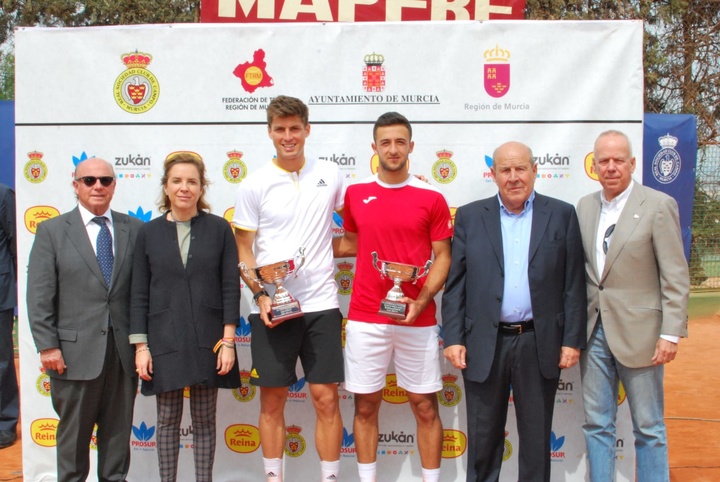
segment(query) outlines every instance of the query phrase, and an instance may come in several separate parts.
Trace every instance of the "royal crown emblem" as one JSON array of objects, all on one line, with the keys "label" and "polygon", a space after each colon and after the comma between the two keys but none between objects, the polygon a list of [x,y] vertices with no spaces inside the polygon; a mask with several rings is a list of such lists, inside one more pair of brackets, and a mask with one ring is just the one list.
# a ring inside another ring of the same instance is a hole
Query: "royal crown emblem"
[{"label": "royal crown emblem", "polygon": [[509,91],[510,85],[510,69],[509,60],[511,55],[509,50],[502,49],[496,44],[495,48],[485,50],[483,55],[485,60],[484,69],[484,86],[486,91],[491,97],[498,98],[504,96]]},{"label": "royal crown emblem", "polygon": [[654,156],[651,167],[651,171],[656,181],[662,184],[668,184],[674,181],[680,174],[682,164],[680,155],[675,148],[680,140],[676,137],[669,134],[658,138],[658,142],[661,148]]},{"label": "royal crown emblem", "polygon": [[432,167],[432,174],[434,179],[438,182],[445,184],[452,182],[455,178],[457,174],[457,166],[451,159],[453,152],[446,149],[435,152],[438,158]]},{"label": "royal crown emblem", "polygon": [[385,87],[385,72],[383,65],[385,59],[383,55],[374,52],[364,56],[365,67],[363,70],[363,79],[362,83],[363,87],[366,92],[382,92]]},{"label": "royal crown emblem", "polygon": [[28,154],[28,160],[23,169],[24,176],[26,180],[34,184],[40,183],[46,179],[48,171],[47,165],[42,160],[44,154],[41,152],[33,151]]},{"label": "royal crown emblem", "polygon": [[152,61],[152,55],[137,51],[120,55],[126,70],[119,75],[115,82],[113,89],[116,102],[124,111],[134,114],[140,114],[148,111],[157,103],[159,96],[159,84],[157,78],[147,68]]},{"label": "royal crown emblem", "polygon": [[439,403],[447,407],[451,407],[456,405],[462,400],[462,392],[459,386],[456,382],[459,376],[449,373],[442,377],[443,387],[437,394]]},{"label": "royal crown emblem", "polygon": [[247,165],[242,161],[243,152],[236,150],[227,152],[228,159],[223,168],[223,177],[229,182],[235,184],[242,182],[247,175]]},{"label": "royal crown emblem", "polygon": [[354,264],[346,261],[342,261],[344,262],[337,263],[338,271],[336,275],[335,274],[335,279],[338,285],[338,293],[344,295],[350,295],[352,292],[352,286],[354,279],[354,274],[352,271]]},{"label": "royal crown emblem", "polygon": [[305,439],[300,434],[302,428],[295,425],[287,426],[286,432],[287,431],[285,447],[284,453],[291,457],[299,457],[304,453],[306,446]]}]

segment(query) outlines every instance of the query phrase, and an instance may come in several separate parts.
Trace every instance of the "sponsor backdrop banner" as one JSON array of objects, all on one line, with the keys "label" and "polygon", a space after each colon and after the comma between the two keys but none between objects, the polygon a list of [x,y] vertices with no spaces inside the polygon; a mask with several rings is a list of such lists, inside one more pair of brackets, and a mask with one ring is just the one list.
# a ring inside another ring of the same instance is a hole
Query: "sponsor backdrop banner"
[{"label": "sponsor backdrop banner", "polygon": [[661,191],[675,198],[678,203],[683,241],[686,259],[690,259],[692,215],[694,200],[695,172],[697,157],[697,139],[696,120],[694,115],[686,114],[644,114],[644,132],[645,148],[643,152],[642,163],[646,168],[643,172],[642,183],[648,186]]},{"label": "sponsor backdrop banner", "polygon": [[[519,140],[532,147],[538,167],[536,190],[572,202],[600,187],[591,166],[593,141],[600,132],[613,127],[627,132],[638,150],[642,144],[642,23],[634,21],[592,22],[451,22],[213,25],[174,25],[67,29],[18,29],[16,37],[17,79],[17,170],[20,266],[26,263],[37,224],[76,206],[71,184],[76,164],[93,155],[113,162],[118,178],[113,208],[147,221],[159,215],[157,204],[163,159],[174,150],[193,150],[206,160],[211,185],[207,196],[214,212],[231,220],[236,190],[249,173],[270,160],[275,152],[267,135],[265,108],[274,95],[297,95],[309,105],[312,128],[305,154],[340,165],[349,184],[374,173],[378,165],[370,147],[373,121],[385,111],[396,110],[407,116],[414,125],[415,150],[410,160],[410,171],[424,175],[445,194],[453,212],[458,206],[497,193],[490,174],[492,152],[502,141]],[[257,481],[263,479],[258,434],[259,392],[249,383],[251,335],[247,319],[252,300],[245,287],[236,339],[243,384],[239,390],[221,391],[218,408],[218,441],[214,474],[217,481]],[[43,372],[26,322],[20,322],[24,473],[26,481],[54,480],[56,415],[50,404],[48,376]],[[393,367],[388,374],[380,422],[378,461],[381,480],[420,480],[416,427],[404,391],[397,387]],[[552,442],[553,480],[583,480],[586,470],[581,424],[584,418],[578,368],[564,372],[559,384]],[[286,409],[287,437],[285,464],[289,480],[317,480],[320,471],[314,445],[314,410],[301,369],[298,383],[291,388]],[[466,459],[465,404],[461,373],[444,363],[444,389],[438,394],[444,430],[442,481],[464,480]],[[157,480],[155,400],[138,394],[133,426],[131,480]],[[340,391],[345,434],[341,458],[342,480],[357,480],[352,422],[353,394]],[[626,404],[621,394],[618,451],[619,481],[633,480],[634,450]],[[512,402],[507,425],[502,480],[517,480],[518,437]],[[353,288],[355,259],[336,259],[336,277],[341,308],[345,314]],[[187,405],[181,430],[180,479],[192,480],[192,428]],[[20,270],[20,297],[32,301],[34,293],[25,293],[25,270]],[[404,211],[400,205],[381,222],[390,223]],[[19,319],[26,320],[26,305],[21,302]],[[342,234],[341,220],[336,219],[334,233]]]},{"label": "sponsor backdrop banner", "polygon": [[315,1],[310,4],[294,0],[201,0],[201,23],[254,22],[352,22],[385,21],[519,19],[524,19],[525,0],[466,0],[462,2],[443,0],[418,1],[414,0],[363,0]]}]

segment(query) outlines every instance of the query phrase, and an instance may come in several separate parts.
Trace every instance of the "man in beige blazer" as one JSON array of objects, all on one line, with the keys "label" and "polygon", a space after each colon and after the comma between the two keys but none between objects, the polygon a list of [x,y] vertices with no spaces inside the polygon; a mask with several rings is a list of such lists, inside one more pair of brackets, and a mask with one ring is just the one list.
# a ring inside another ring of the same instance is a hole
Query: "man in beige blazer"
[{"label": "man in beige blazer", "polygon": [[581,369],[586,422],[583,427],[586,440],[591,482],[614,481],[615,429],[619,381],[625,387],[635,435],[637,481],[642,482],[658,482],[669,481],[666,433],[663,417],[663,365],[672,361],[677,353],[679,338],[687,336],[687,303],[689,291],[689,274],[682,244],[677,203],[673,198],[632,181],[635,163],[628,137],[620,131],[607,131],[600,135],[594,144],[594,165],[603,190],[581,198],[577,208],[584,248],[588,299],[588,347],[581,357]]}]

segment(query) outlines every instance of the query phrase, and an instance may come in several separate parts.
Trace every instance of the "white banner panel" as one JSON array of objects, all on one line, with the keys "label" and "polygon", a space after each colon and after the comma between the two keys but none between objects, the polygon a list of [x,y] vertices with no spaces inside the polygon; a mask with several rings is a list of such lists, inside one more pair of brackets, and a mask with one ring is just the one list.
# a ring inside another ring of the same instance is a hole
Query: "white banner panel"
[{"label": "white banner panel", "polygon": [[[642,143],[642,22],[633,21],[591,22],[498,21],[494,22],[451,22],[219,25],[198,24],[68,29],[18,29],[16,36],[16,100],[18,243],[20,265],[26,263],[37,223],[75,207],[71,183],[76,162],[93,155],[113,161],[119,179],[113,208],[147,220],[156,217],[163,159],[173,150],[193,150],[204,156],[212,184],[207,195],[214,212],[230,219],[236,188],[249,172],[266,163],[275,154],[267,133],[264,109],[273,97],[282,94],[298,96],[309,105],[312,131],[305,150],[308,155],[339,164],[350,182],[373,173],[372,124],[381,113],[396,109],[413,122],[415,146],[410,162],[411,172],[424,175],[445,194],[452,209],[497,192],[489,171],[493,149],[507,140],[519,140],[531,146],[538,165],[537,191],[575,203],[581,195],[599,188],[591,168],[592,143],[599,133],[610,128],[626,131],[640,154]],[[27,481],[55,480],[55,413],[50,405],[48,378],[42,373],[26,320],[26,306],[20,304],[20,325],[24,474]],[[215,477],[219,481],[257,481],[263,479],[257,430],[259,395],[244,373],[241,390],[220,392]],[[378,460],[380,481],[420,480],[415,424],[404,393],[394,386],[391,368],[382,409]],[[584,480],[585,469],[582,400],[578,369],[565,371],[559,385],[552,443],[553,480]],[[320,471],[314,445],[314,410],[300,369],[300,382],[291,389],[286,412],[288,428],[285,463],[288,480],[317,480]],[[446,381],[440,397],[445,439],[441,481],[464,480],[466,457],[464,390],[460,373],[445,364]],[[133,460],[129,480],[158,480],[155,440],[155,400],[138,394],[132,440]],[[620,481],[634,480],[634,452],[626,403],[620,403],[617,456]],[[353,395],[343,391],[341,403],[345,433],[341,459],[342,480],[357,480],[352,429]],[[243,316],[236,335],[241,370],[251,370],[248,291],[241,302]],[[518,437],[511,406],[502,480],[517,480]],[[337,260],[336,278],[342,311],[346,313],[353,286],[354,259]],[[187,406],[181,433],[180,479],[193,480],[191,424]],[[25,292],[25,270],[20,270],[20,298],[33,295]]]}]

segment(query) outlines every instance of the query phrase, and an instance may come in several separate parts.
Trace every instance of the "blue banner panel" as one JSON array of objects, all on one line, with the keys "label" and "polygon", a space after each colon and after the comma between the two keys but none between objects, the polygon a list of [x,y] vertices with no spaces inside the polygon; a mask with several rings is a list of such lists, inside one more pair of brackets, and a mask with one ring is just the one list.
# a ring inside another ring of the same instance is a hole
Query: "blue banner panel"
[{"label": "blue banner panel", "polygon": [[0,101],[0,182],[14,188],[15,182],[15,134],[14,130],[15,126],[14,101]]},{"label": "blue banner panel", "polygon": [[697,154],[697,142],[696,119],[692,114],[645,114],[644,119],[643,184],[672,196],[678,203],[682,235],[686,257],[689,261],[690,253],[691,233]]}]

